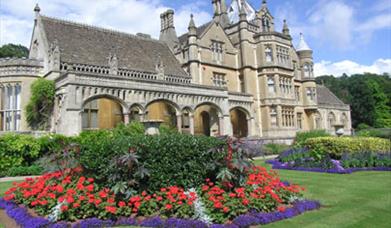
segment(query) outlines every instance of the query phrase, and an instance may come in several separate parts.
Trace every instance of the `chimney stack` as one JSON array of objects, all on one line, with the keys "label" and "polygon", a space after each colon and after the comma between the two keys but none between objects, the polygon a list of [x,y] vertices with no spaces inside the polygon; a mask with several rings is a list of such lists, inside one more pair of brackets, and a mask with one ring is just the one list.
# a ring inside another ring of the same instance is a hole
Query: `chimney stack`
[{"label": "chimney stack", "polygon": [[179,41],[175,30],[174,21],[174,12],[171,8],[160,15],[161,21],[161,27],[160,40],[166,42],[166,43],[170,48],[173,51],[175,47],[179,44]]}]

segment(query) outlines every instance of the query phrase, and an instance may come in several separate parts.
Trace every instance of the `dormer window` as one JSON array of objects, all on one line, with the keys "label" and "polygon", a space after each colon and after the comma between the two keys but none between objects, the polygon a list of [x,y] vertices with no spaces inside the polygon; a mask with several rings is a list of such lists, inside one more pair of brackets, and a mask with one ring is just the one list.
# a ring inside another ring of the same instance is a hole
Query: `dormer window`
[{"label": "dormer window", "polygon": [[214,41],[212,40],[211,50],[212,52],[212,57],[213,61],[218,62],[216,63],[221,63],[223,60],[223,42],[218,41]]},{"label": "dormer window", "polygon": [[273,60],[273,55],[272,50],[270,46],[267,46],[265,49],[265,59],[267,63],[271,63]]}]

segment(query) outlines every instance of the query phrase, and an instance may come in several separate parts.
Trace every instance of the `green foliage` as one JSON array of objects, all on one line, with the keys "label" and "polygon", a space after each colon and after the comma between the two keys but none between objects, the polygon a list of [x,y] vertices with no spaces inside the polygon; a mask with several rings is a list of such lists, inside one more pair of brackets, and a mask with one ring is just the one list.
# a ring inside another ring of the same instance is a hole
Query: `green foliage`
[{"label": "green foliage", "polygon": [[179,132],[177,130],[176,127],[173,127],[164,123],[160,125],[159,128],[159,133],[163,135],[168,134],[175,134]]},{"label": "green foliage", "polygon": [[197,137],[189,135],[177,134],[163,134],[154,136],[150,136],[142,134],[122,134],[123,131],[116,130],[110,131],[103,130],[97,131],[84,132],[75,140],[79,143],[80,153],[77,159],[84,168],[87,174],[96,178],[98,182],[103,182],[108,186],[123,191],[123,187],[120,183],[126,182],[127,191],[134,189],[142,189],[156,190],[163,186],[195,186],[203,181],[207,176],[216,174],[224,160],[225,153],[214,153],[209,149],[223,145],[222,141],[215,138],[205,137]]},{"label": "green foliage", "polygon": [[132,135],[143,135],[145,132],[145,128],[143,124],[143,123],[136,121],[132,121],[132,122],[126,125],[122,123],[118,125],[117,126],[114,130],[116,134],[121,135],[131,136]]},{"label": "green foliage", "polygon": [[356,133],[357,136],[373,137],[377,137],[381,138],[390,139],[391,141],[391,128],[385,128],[383,129],[370,129],[362,130]]},{"label": "green foliage", "polygon": [[17,57],[19,58],[24,57],[28,57],[29,53],[29,50],[25,46],[12,44],[6,44],[0,47],[0,58],[11,57]]},{"label": "green foliage", "polygon": [[7,134],[0,137],[0,172],[3,172],[7,170],[12,167],[24,166],[28,166],[39,157],[40,153],[41,147],[38,141],[34,137],[26,135]]},{"label": "green foliage", "polygon": [[346,75],[337,78],[333,76],[324,76],[315,78],[318,84],[323,84],[327,87],[339,98],[346,103],[351,105],[351,112],[353,127],[358,127],[359,123],[364,123],[370,126],[380,128],[391,128],[391,79],[389,74],[378,75],[376,74],[366,73],[364,74],[357,74],[349,77]]},{"label": "green foliage", "polygon": [[288,145],[282,144],[269,143],[269,144],[264,145],[263,151],[265,152],[265,155],[277,155],[284,151],[288,149],[289,147]]},{"label": "green foliage", "polygon": [[317,138],[313,138],[305,140],[304,146],[308,147],[312,153],[313,157],[320,158],[328,154],[331,158],[340,159],[344,153],[350,154],[363,152],[382,153],[390,152],[391,146],[390,140],[378,138],[368,137],[321,137]]},{"label": "green foliage", "polygon": [[12,167],[6,171],[4,171],[2,176],[12,177],[21,176],[40,175],[42,174],[43,170],[43,168],[37,165],[32,165],[30,166],[22,166]]},{"label": "green foliage", "polygon": [[307,139],[321,137],[329,136],[330,134],[328,133],[324,130],[310,130],[312,131],[297,132],[295,140],[294,145],[296,148],[302,148]]},{"label": "green foliage", "polygon": [[26,107],[26,119],[30,127],[34,130],[44,130],[48,129],[50,122],[50,118],[53,108],[54,104],[55,92],[55,85],[54,81],[44,79],[40,78],[35,81],[31,86],[31,95],[30,100]]}]

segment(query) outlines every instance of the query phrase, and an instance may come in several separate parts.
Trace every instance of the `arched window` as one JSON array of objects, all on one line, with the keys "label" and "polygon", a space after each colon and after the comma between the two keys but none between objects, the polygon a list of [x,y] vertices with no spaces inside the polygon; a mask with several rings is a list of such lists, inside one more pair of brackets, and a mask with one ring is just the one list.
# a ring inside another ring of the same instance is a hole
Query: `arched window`
[{"label": "arched window", "polygon": [[269,46],[265,48],[265,58],[266,62],[270,63],[271,62],[273,61],[273,55],[271,47],[270,48]]},{"label": "arched window", "polygon": [[306,65],[305,63],[303,67],[304,73],[304,77],[308,78],[309,76],[310,78],[310,66],[307,62]]},{"label": "arched window", "polygon": [[335,124],[336,119],[334,113],[330,112],[332,113],[329,113],[328,118],[328,127],[329,129],[333,129]]},{"label": "arched window", "polygon": [[262,28],[263,32],[269,32],[270,30],[270,24],[269,17],[268,19],[265,15],[262,19]]},{"label": "arched window", "polygon": [[346,114],[344,113],[343,113],[341,118],[341,122],[344,128],[345,129],[349,129],[348,122],[348,118]]},{"label": "arched window", "polygon": [[21,109],[21,84],[10,84],[0,88],[1,89],[0,94],[1,103],[0,112],[0,121],[3,121],[0,125],[0,131],[20,131]]},{"label": "arched window", "polygon": [[313,129],[322,129],[322,117],[320,113],[318,112],[314,114],[314,120],[315,124],[314,122],[315,126],[314,126],[315,128]]}]

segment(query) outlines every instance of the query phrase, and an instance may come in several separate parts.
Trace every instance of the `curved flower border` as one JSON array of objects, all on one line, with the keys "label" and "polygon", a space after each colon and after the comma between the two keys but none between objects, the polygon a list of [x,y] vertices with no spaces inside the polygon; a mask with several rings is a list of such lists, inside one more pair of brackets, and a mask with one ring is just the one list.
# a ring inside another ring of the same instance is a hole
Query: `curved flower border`
[{"label": "curved flower border", "polygon": [[6,201],[2,198],[0,198],[0,209],[4,209],[8,216],[14,220],[18,224],[24,227],[38,228],[38,227],[61,228],[72,227],[77,228],[100,227],[107,227],[123,225],[135,225],[147,227],[196,227],[203,228],[201,227],[220,228],[232,228],[247,227],[253,225],[260,225],[274,222],[285,219],[288,219],[301,214],[307,211],[315,210],[320,208],[321,204],[317,201],[304,200],[295,202],[291,208],[287,208],[286,210],[267,213],[252,212],[247,214],[236,217],[231,224],[214,224],[209,226],[204,222],[197,220],[170,218],[165,220],[159,217],[146,218],[142,221],[138,221],[133,218],[121,218],[116,221],[110,220],[101,220],[97,218],[91,218],[83,220],[73,224],[64,222],[52,223],[47,219],[42,217],[35,217],[29,214],[26,208],[19,206],[11,201]]},{"label": "curved flower border", "polygon": [[328,173],[339,174],[350,174],[354,172],[363,171],[391,171],[391,167],[382,167],[362,168],[348,168],[346,169],[340,166],[336,166],[331,169],[314,168],[300,167],[290,167],[288,163],[283,163],[275,159],[271,160],[266,161],[266,163],[271,164],[273,169],[296,170],[295,171],[316,172]]}]

